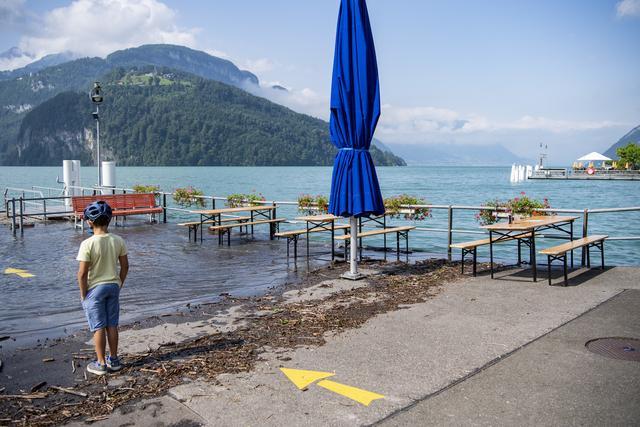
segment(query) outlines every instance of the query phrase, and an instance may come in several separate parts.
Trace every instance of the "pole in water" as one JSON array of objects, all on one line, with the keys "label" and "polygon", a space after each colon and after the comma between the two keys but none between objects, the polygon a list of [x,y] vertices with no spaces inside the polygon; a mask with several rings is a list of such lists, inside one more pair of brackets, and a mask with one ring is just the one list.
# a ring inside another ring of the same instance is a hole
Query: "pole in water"
[{"label": "pole in water", "polygon": [[11,199],[12,207],[12,229],[14,236],[16,233],[16,227],[17,229],[16,222],[16,203],[15,197]]},{"label": "pole in water", "polygon": [[23,234],[24,225],[23,222],[23,199],[21,196],[19,200],[20,216],[19,222],[20,226],[20,230],[22,236]]}]

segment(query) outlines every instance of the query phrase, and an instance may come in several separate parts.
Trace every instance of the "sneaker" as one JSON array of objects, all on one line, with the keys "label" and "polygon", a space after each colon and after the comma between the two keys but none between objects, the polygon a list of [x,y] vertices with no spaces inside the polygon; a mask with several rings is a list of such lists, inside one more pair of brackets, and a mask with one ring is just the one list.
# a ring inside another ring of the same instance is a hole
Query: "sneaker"
[{"label": "sneaker", "polygon": [[107,368],[112,371],[117,371],[121,370],[123,366],[122,365],[118,357],[116,357],[112,358],[111,356],[107,356],[106,363]]},{"label": "sneaker", "polygon": [[101,376],[107,374],[107,365],[103,365],[98,362],[99,361],[96,361],[89,363],[86,368],[88,372]]}]

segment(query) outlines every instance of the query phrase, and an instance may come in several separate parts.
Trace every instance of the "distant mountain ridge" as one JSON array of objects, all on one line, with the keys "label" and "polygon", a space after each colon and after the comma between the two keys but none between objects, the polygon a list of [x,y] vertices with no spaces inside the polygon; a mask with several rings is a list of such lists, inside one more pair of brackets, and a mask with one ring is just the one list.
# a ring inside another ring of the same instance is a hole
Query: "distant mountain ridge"
[{"label": "distant mountain ridge", "polygon": [[409,165],[469,165],[494,166],[509,165],[513,163],[532,163],[533,160],[520,157],[516,155],[500,144],[482,145],[466,144],[388,144],[389,149],[406,160]]},{"label": "distant mountain ridge", "polygon": [[70,52],[63,52],[65,53],[52,54],[48,55],[25,66],[11,71],[0,71],[0,81],[7,80],[20,77],[28,74],[37,72],[45,68],[61,64],[77,58],[77,55]]},{"label": "distant mountain ridge", "polygon": [[631,130],[602,154],[612,159],[617,160],[620,158],[617,155],[616,150],[621,147],[625,146],[630,143],[635,143],[640,144],[640,125]]}]

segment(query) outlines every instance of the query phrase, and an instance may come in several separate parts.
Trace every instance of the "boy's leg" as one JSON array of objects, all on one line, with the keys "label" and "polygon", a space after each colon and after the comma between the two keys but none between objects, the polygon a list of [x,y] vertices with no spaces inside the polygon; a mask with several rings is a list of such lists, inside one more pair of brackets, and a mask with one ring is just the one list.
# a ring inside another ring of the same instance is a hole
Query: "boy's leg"
[{"label": "boy's leg", "polygon": [[94,331],[94,341],[95,349],[97,357],[97,361],[102,365],[106,365],[105,353],[106,341],[105,332],[105,328]]},{"label": "boy's leg", "polygon": [[117,284],[109,285],[108,296],[106,302],[107,323],[106,324],[107,328],[106,333],[109,344],[110,356],[112,358],[117,358],[118,352],[118,342],[119,336],[118,332],[119,316],[119,293],[120,289]]},{"label": "boy's leg", "polygon": [[83,302],[83,306],[91,332],[93,330],[94,345],[96,353],[96,359],[100,365],[106,365],[105,356],[106,336],[105,329],[107,325],[106,322],[106,316],[104,302],[104,294],[101,284],[95,288],[90,289]]},{"label": "boy's leg", "polygon": [[109,326],[106,330],[107,340],[108,338],[110,357],[115,358],[118,354],[118,343],[119,335],[117,326]]}]

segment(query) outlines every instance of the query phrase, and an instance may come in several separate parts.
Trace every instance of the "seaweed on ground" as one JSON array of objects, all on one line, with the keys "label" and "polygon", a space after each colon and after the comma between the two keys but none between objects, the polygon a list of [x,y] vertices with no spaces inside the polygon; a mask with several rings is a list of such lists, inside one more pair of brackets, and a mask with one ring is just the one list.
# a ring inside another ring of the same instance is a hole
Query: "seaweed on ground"
[{"label": "seaweed on ground", "polygon": [[[357,328],[376,315],[399,309],[406,305],[420,303],[440,292],[442,285],[459,278],[459,263],[451,263],[441,260],[429,260],[412,264],[382,264],[381,273],[367,278],[364,286],[338,292],[324,299],[298,302],[286,302],[283,298],[259,297],[243,300],[246,307],[259,314],[247,317],[245,325],[231,332],[208,335],[181,344],[169,343],[142,355],[124,357],[126,368],[119,373],[107,377],[93,377],[72,389],[48,388],[42,387],[37,393],[9,396],[0,393],[0,425],[37,426],[56,425],[84,417],[86,421],[105,419],[115,408],[140,399],[155,397],[188,380],[202,379],[215,382],[218,374],[248,372],[260,359],[260,354],[267,348],[294,348],[300,346],[319,346],[325,343],[326,332],[338,333],[347,329]],[[343,268],[328,268],[310,275],[309,282],[319,282],[318,277],[325,279],[328,275],[337,278]],[[75,354],[79,361],[87,357],[80,354]]]}]

